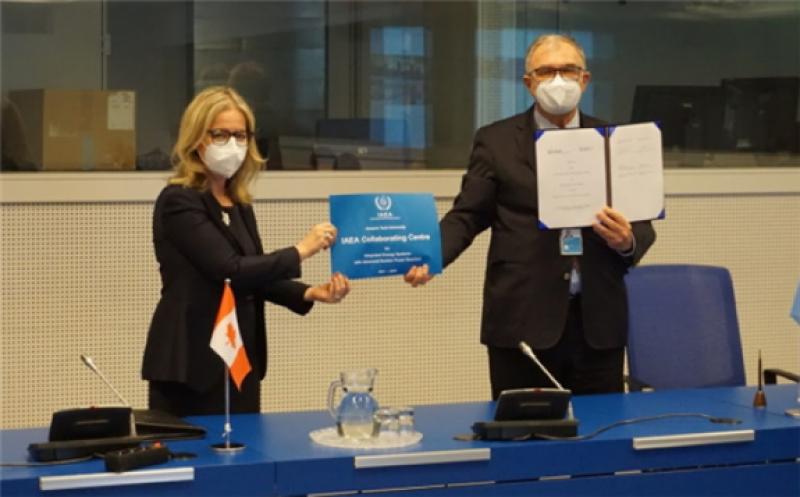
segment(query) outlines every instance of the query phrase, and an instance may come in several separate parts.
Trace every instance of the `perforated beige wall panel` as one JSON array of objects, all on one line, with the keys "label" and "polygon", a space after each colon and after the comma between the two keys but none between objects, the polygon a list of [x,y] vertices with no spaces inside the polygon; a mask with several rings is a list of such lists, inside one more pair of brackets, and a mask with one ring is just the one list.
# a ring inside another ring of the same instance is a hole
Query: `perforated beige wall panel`
[{"label": "perforated beige wall panel", "polygon": [[92,356],[118,390],[135,405],[144,405],[145,393],[138,378],[138,368],[150,311],[156,301],[160,287],[150,241],[151,204],[67,204],[2,205],[2,427],[46,424],[52,411],[65,408],[117,402],[115,395],[78,359],[81,352]]},{"label": "perforated beige wall panel", "polygon": [[[53,410],[116,402],[114,395],[80,362],[79,353],[90,354],[123,396],[137,407],[146,406],[146,384],[140,378],[140,364],[148,323],[160,289],[157,267],[152,253],[150,229],[151,203],[124,203],[4,204],[0,206],[2,271],[2,359],[0,428],[46,425]],[[489,399],[485,352],[478,343],[482,284],[487,238],[484,234],[446,273],[422,288],[412,289],[397,278],[355,281],[351,296],[337,306],[318,305],[308,316],[298,317],[281,308],[268,306],[269,370],[263,391],[263,410],[323,409],[327,387],[341,369],[372,366],[380,370],[376,393],[382,404],[419,404]],[[760,348],[768,365],[799,371],[800,329],[788,316],[790,302],[800,274],[800,195],[718,195],[667,198],[667,219],[656,223],[659,239],[644,263],[682,262],[729,266],[734,279],[749,383],[755,383],[755,355]],[[258,201],[255,208],[267,249],[293,244],[312,224],[327,218],[326,201]],[[305,262],[303,279],[310,283],[324,282],[330,270],[327,254]],[[451,199],[438,200],[440,215],[450,206]]]}]

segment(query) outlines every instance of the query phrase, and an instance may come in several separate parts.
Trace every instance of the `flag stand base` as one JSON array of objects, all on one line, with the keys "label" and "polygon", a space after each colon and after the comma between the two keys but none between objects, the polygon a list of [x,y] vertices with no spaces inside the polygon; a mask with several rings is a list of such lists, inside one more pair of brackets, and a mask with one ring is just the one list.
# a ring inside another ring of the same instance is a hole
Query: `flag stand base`
[{"label": "flag stand base", "polygon": [[244,449],[246,446],[245,444],[233,442],[228,443],[224,442],[219,443],[210,445],[214,451],[222,453],[231,453],[238,452]]}]

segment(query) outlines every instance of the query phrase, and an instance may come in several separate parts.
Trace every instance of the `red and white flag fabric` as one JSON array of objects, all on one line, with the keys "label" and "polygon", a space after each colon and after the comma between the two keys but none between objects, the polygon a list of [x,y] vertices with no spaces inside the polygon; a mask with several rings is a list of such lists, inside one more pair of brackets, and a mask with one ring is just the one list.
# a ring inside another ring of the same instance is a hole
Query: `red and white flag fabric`
[{"label": "red and white flag fabric", "polygon": [[241,390],[241,383],[251,370],[251,366],[246,353],[238,324],[234,296],[228,280],[226,280],[210,343],[210,347],[222,358],[229,368],[231,377],[239,390]]}]

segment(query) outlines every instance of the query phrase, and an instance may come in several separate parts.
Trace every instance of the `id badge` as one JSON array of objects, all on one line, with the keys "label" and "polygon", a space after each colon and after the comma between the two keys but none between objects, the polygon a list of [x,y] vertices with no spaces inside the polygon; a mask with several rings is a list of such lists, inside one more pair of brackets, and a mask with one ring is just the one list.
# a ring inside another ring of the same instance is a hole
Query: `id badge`
[{"label": "id badge", "polygon": [[581,230],[577,228],[570,229],[563,229],[561,230],[559,242],[561,255],[568,256],[573,256],[582,255],[583,253],[582,239]]}]

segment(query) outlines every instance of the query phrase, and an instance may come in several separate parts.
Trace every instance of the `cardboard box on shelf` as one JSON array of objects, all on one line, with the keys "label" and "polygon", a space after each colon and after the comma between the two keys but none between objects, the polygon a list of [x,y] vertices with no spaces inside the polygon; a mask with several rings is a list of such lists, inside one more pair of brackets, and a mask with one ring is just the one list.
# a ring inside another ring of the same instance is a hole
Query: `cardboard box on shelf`
[{"label": "cardboard box on shelf", "polygon": [[134,170],[136,162],[135,112],[135,95],[134,91],[67,90],[41,89],[8,91],[8,99],[20,115],[31,162],[43,170],[69,171],[78,170]]}]

